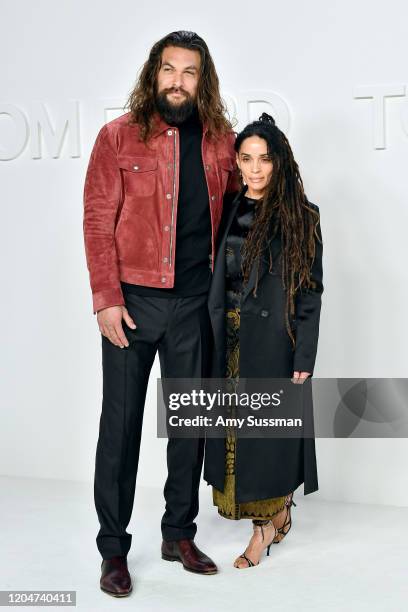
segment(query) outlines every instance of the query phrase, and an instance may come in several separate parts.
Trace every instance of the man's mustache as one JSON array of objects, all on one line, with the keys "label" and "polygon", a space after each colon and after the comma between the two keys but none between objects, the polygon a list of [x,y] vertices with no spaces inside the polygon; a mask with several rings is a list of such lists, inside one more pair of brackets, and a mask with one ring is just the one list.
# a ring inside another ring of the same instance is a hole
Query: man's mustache
[{"label": "man's mustache", "polygon": [[174,93],[182,93],[186,96],[189,97],[190,95],[188,92],[183,89],[184,88],[178,87],[180,88],[173,88],[161,90],[163,94]]}]

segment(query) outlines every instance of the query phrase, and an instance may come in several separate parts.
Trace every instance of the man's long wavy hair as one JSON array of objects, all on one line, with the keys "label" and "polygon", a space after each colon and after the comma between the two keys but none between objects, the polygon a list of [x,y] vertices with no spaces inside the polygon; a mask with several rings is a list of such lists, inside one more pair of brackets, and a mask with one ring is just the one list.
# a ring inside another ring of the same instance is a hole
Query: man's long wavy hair
[{"label": "man's long wavy hair", "polygon": [[205,41],[194,32],[186,31],[177,31],[169,34],[154,44],[147,60],[142,67],[133,91],[129,95],[125,108],[129,109],[131,114],[130,123],[136,123],[140,125],[140,137],[146,143],[151,135],[154,124],[154,115],[156,111],[155,100],[155,89],[158,73],[160,69],[163,50],[169,46],[180,47],[200,52],[201,63],[197,93],[197,104],[200,120],[208,125],[208,134],[209,138],[220,136],[232,130],[231,122],[226,118],[226,107],[220,95],[219,86],[219,81],[211,55]]},{"label": "man's long wavy hair", "polygon": [[281,245],[281,257],[280,264],[283,287],[286,291],[286,311],[285,316],[286,328],[293,344],[295,343],[288,318],[295,313],[295,294],[304,288],[314,288],[315,284],[311,277],[311,269],[315,255],[315,238],[321,243],[320,222],[319,213],[310,204],[305,194],[300,172],[287,138],[276,125],[274,119],[264,112],[259,120],[251,123],[239,133],[235,142],[235,149],[238,154],[244,140],[252,136],[257,136],[266,140],[268,153],[273,165],[272,175],[262,199],[257,202],[254,221],[243,246],[242,257],[243,283],[247,283],[253,265],[257,267],[255,284],[253,292],[256,297],[261,259],[263,251],[267,250],[269,259],[269,271],[272,271],[273,262],[270,244],[275,236],[280,235]]}]

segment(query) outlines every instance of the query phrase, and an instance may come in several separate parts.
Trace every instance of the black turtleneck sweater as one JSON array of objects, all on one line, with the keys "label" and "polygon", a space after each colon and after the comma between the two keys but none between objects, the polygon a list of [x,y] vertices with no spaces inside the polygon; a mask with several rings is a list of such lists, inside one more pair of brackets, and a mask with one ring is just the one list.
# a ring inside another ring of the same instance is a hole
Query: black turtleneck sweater
[{"label": "black turtleneck sweater", "polygon": [[208,190],[204,170],[201,152],[202,134],[202,126],[197,111],[184,122],[178,125],[180,158],[178,207],[177,212],[175,270],[175,283],[173,288],[155,288],[121,282],[123,293],[132,292],[142,296],[173,297],[184,297],[202,294],[208,291],[211,278],[211,272],[209,256],[211,252],[211,223]]}]

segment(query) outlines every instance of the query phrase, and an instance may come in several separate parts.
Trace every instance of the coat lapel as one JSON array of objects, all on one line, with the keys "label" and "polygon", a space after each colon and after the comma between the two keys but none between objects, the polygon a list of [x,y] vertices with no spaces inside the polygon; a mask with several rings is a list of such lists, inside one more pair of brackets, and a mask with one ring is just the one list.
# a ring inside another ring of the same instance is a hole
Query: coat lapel
[{"label": "coat lapel", "polygon": [[[269,249],[267,246],[262,252],[259,270],[258,287],[261,283],[261,280],[269,270],[270,261],[269,258]],[[244,288],[242,294],[242,303],[247,298],[255,286],[257,270],[257,266],[253,265],[247,284]],[[271,274],[276,274],[276,261],[280,254],[280,239],[276,236],[272,241],[268,243],[270,246],[272,254],[272,259],[274,264]]]},{"label": "coat lapel", "polygon": [[[237,210],[241,198],[248,188],[245,186],[241,191],[236,194],[232,201],[228,206],[228,210],[226,214],[225,221],[221,228],[221,234],[220,239],[225,247],[225,242],[232,222]],[[221,241],[220,246],[219,251],[221,251]]]},{"label": "coat lapel", "polygon": [[233,199],[229,204],[227,202],[219,230],[218,241],[218,246],[214,268],[213,276],[208,300],[209,310],[224,308],[225,298],[225,252],[227,235],[239,204],[241,196],[247,188],[245,186]]}]

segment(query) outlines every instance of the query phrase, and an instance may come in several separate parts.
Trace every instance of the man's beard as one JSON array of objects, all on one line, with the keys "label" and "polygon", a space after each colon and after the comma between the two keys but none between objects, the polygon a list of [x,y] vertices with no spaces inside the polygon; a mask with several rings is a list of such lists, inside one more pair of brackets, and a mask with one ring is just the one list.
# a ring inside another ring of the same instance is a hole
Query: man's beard
[{"label": "man's beard", "polygon": [[164,121],[170,125],[178,125],[182,123],[193,114],[197,107],[196,100],[192,98],[189,93],[179,89],[186,97],[185,101],[179,104],[173,104],[167,99],[167,94],[173,91],[172,89],[167,89],[155,94],[155,102],[157,110]]}]

